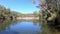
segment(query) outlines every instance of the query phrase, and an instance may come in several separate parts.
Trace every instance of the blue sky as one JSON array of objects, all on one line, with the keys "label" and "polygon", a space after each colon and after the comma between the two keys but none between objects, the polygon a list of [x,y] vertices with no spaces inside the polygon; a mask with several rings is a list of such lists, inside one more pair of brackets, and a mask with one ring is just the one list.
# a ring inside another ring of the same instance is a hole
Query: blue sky
[{"label": "blue sky", "polygon": [[36,4],[35,6],[30,0],[0,0],[0,5],[2,5],[6,7],[6,8],[10,8],[12,11],[15,11],[23,13],[33,13],[34,11],[38,11],[40,9],[36,8]]}]

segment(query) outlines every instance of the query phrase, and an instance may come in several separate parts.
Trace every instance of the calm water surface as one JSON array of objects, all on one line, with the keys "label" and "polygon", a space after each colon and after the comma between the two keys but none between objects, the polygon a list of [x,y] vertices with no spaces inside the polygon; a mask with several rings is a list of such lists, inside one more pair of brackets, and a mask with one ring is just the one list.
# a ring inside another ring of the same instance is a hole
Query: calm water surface
[{"label": "calm water surface", "polygon": [[[11,21],[10,22],[5,21],[5,23],[4,22],[1,22],[1,25],[0,25],[0,34],[39,34],[41,32],[41,27],[38,22],[33,22],[33,21],[21,21],[21,22],[16,22],[14,23],[13,22],[11,23]],[[7,22],[7,23],[6,22]],[[6,24],[5,24],[6,23]],[[8,25],[7,25],[8,24]]]},{"label": "calm water surface", "polygon": [[41,25],[41,22],[35,21],[20,21],[22,20],[18,21],[14,21],[10,20],[12,21],[8,20],[10,21],[6,20],[4,21],[0,21],[0,34],[60,34],[60,32],[59,32],[56,30],[52,28],[47,25],[46,26],[43,22]]}]

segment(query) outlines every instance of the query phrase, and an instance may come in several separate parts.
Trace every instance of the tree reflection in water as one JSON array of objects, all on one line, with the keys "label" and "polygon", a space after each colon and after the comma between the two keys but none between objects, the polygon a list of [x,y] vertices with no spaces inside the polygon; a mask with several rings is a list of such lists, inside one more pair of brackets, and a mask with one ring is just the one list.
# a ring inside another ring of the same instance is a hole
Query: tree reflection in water
[{"label": "tree reflection in water", "polygon": [[60,34],[60,33],[57,28],[56,30],[55,28],[50,26],[46,24],[40,24],[41,26],[42,31],[41,34]]},{"label": "tree reflection in water", "polygon": [[0,20],[0,31],[1,31],[5,30],[8,26],[14,23],[16,23],[16,21],[12,20]]},{"label": "tree reflection in water", "polygon": [[[35,31],[38,32],[35,34],[60,34],[59,31],[53,28],[52,27],[45,24],[44,25],[42,24],[38,21],[33,20],[32,23],[33,21],[34,25],[38,25],[39,23],[40,28],[40,32]],[[0,20],[0,32],[1,32],[6,29],[8,28],[9,30],[9,26],[18,22],[22,22],[23,20],[16,21],[14,20]],[[19,34],[19,32],[16,32],[14,31],[15,34]],[[11,33],[10,32],[10,34],[11,34]]]}]

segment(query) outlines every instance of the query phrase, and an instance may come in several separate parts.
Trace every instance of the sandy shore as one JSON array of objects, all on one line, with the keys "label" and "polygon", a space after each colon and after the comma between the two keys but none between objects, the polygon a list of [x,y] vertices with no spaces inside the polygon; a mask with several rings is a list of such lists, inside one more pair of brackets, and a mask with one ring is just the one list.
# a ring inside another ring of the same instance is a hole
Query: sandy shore
[{"label": "sandy shore", "polygon": [[18,17],[15,19],[22,20],[39,20],[39,17]]}]

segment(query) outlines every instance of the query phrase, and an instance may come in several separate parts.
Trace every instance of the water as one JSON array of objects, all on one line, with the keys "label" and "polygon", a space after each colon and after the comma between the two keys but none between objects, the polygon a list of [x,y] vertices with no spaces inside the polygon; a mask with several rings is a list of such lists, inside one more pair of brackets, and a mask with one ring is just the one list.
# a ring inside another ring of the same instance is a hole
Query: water
[{"label": "water", "polygon": [[41,24],[40,22],[36,21],[21,21],[23,20],[18,21],[8,20],[4,20],[6,21],[1,20],[0,23],[0,34],[60,34],[60,32],[48,26],[49,25]]},{"label": "water", "polygon": [[39,22],[29,21],[22,21],[18,22],[8,21],[0,21],[2,22],[0,26],[0,34],[39,34],[41,31],[41,25],[40,27]]}]

